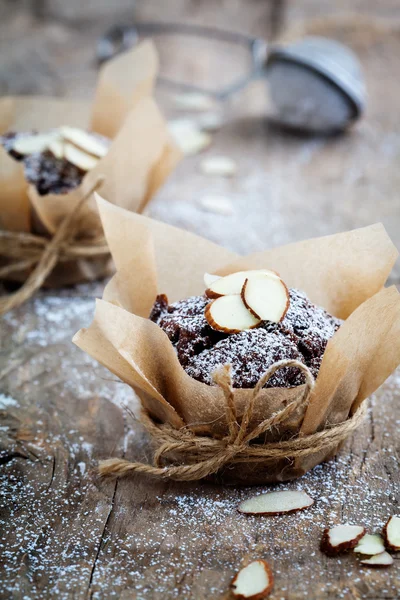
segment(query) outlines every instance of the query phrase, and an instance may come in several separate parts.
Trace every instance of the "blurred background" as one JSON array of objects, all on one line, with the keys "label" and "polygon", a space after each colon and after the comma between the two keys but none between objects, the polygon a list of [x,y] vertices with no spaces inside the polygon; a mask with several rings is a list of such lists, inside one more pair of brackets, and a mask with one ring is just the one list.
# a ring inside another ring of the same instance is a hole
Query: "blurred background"
[{"label": "blurred background", "polygon": [[[213,27],[265,40],[269,43],[292,42],[310,34],[339,40],[354,51],[361,63],[368,93],[365,115],[348,132],[334,135],[297,133],[277,127],[268,118],[273,108],[265,79],[256,79],[222,102],[209,97],[191,105],[181,91],[160,82],[155,95],[170,121],[208,122],[206,129],[213,129],[207,148],[187,156],[147,209],[149,216],[183,227],[243,253],[383,221],[394,241],[400,247],[399,189],[400,127],[399,111],[400,7],[398,0],[354,0],[350,3],[343,0],[247,0],[101,0],[0,0],[0,95],[31,94],[73,97],[90,99],[94,90],[98,69],[99,38],[114,25],[132,25],[145,22],[182,23]],[[184,35],[157,35],[155,39],[160,55],[160,76],[198,85],[206,89],[220,89],[248,74],[251,55],[244,46]],[[204,159],[225,156],[234,166],[227,177],[204,167]]]}]

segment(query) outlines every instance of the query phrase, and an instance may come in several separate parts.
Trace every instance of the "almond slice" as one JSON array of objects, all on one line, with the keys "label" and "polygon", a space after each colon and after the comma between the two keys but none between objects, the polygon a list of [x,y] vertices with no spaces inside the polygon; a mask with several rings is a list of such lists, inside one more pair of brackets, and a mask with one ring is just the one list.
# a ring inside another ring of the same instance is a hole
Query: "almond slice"
[{"label": "almond slice", "polygon": [[235,598],[242,600],[261,600],[269,595],[273,586],[273,575],[270,567],[266,561],[258,559],[251,562],[246,566],[239,570],[231,583],[232,593]]},{"label": "almond slice", "polygon": [[212,194],[214,195],[209,195],[203,196],[200,200],[199,204],[205,211],[225,216],[231,216],[234,212],[233,204],[229,198],[225,196]]},{"label": "almond slice", "polygon": [[204,276],[204,283],[206,287],[207,288],[213,284],[216,281],[221,278],[221,276],[208,273],[205,273]]},{"label": "almond slice", "polygon": [[99,159],[81,150],[74,145],[67,142],[64,147],[64,155],[67,160],[74,165],[80,169],[84,171],[88,171],[94,168],[98,164]]},{"label": "almond slice", "polygon": [[209,286],[205,293],[210,298],[217,298],[228,295],[236,294],[240,295],[245,282],[251,275],[263,273],[268,274],[275,278],[280,279],[278,274],[269,270],[264,269],[262,270],[257,270],[241,271],[233,273],[221,278]]},{"label": "almond slice", "polygon": [[54,139],[54,140],[50,142],[48,146],[48,150],[58,159],[60,159],[64,158],[64,142],[60,139]]},{"label": "almond slice", "polygon": [[283,491],[271,492],[251,497],[247,500],[243,501],[238,507],[238,511],[243,514],[256,515],[278,515],[290,513],[305,509],[313,505],[314,501],[305,491],[292,490],[290,491]]},{"label": "almond slice", "polygon": [[383,536],[386,548],[390,550],[395,552],[400,551],[400,516],[391,516],[385,525],[383,529]]},{"label": "almond slice", "polygon": [[200,165],[200,169],[204,175],[215,175],[225,177],[231,177],[236,173],[237,169],[236,164],[234,160],[226,156],[218,156],[210,157],[203,159]]},{"label": "almond slice", "polygon": [[392,557],[385,551],[381,553],[374,555],[370,558],[361,560],[360,563],[363,565],[374,567],[384,567],[391,566],[394,561]]},{"label": "almond slice", "polygon": [[242,301],[240,295],[230,295],[228,296],[223,296],[214,300],[206,306],[205,313],[205,317],[211,327],[216,330],[228,333],[236,333],[256,327],[261,321],[255,318],[246,308]]},{"label": "almond slice", "polygon": [[358,545],[354,548],[354,552],[366,555],[373,555],[380,554],[385,551],[382,537],[380,535],[372,534],[367,534],[362,537],[358,543]]},{"label": "almond slice", "polygon": [[207,95],[203,93],[195,92],[189,92],[187,93],[179,94],[174,97],[174,101],[177,107],[181,109],[197,111],[203,111],[212,109],[214,107],[215,103],[211,96]]},{"label": "almond slice", "polygon": [[245,305],[256,318],[277,323],[283,320],[289,307],[290,301],[288,289],[282,280],[273,274],[265,273],[251,274],[246,280],[241,291],[241,296]]},{"label": "almond slice", "polygon": [[59,130],[63,138],[85,152],[96,157],[101,158],[107,154],[109,147],[95,136],[81,129],[68,126],[62,126]]},{"label": "almond slice", "polygon": [[12,149],[19,154],[23,155],[27,155],[31,154],[38,153],[45,151],[53,140],[57,138],[57,134],[54,132],[39,134],[34,134],[30,136],[21,136],[16,139]]},{"label": "almond slice", "polygon": [[333,556],[351,549],[355,547],[357,543],[365,534],[365,528],[360,526],[350,525],[338,525],[336,526],[325,530],[323,534],[320,547],[322,552],[323,552],[329,556]]},{"label": "almond slice", "polygon": [[202,114],[198,117],[196,121],[198,126],[202,131],[211,132],[215,132],[219,130],[222,126],[224,122],[222,115],[216,112],[207,112]]},{"label": "almond slice", "polygon": [[186,155],[193,155],[198,153],[206,148],[211,144],[212,138],[208,133],[200,130],[197,126],[195,121],[188,119],[178,119],[168,122],[168,128],[174,140],[185,156]]}]

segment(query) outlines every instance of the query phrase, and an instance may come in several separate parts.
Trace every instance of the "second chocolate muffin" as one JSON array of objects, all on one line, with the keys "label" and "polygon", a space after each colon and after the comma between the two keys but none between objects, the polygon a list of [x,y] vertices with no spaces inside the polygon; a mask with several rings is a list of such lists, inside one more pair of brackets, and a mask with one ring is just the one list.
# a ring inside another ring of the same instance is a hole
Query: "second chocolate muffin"
[{"label": "second chocolate muffin", "polygon": [[[98,134],[69,127],[65,127],[58,130],[50,130],[44,134],[40,134],[34,131],[24,132],[10,132],[0,137],[0,143],[11,157],[23,164],[24,168],[24,175],[27,182],[34,185],[39,195],[56,194],[66,194],[80,185],[86,172],[95,164],[100,157],[106,154],[110,144],[110,140]],[[86,153],[85,149],[73,144],[63,137],[62,131],[72,132],[72,140],[74,137],[82,138],[85,143],[93,144],[97,155]],[[20,147],[26,140],[29,144],[28,150],[20,151]],[[43,141],[47,137],[50,142],[47,146]],[[72,153],[67,151],[72,149]],[[35,140],[37,145],[35,149]]]}]

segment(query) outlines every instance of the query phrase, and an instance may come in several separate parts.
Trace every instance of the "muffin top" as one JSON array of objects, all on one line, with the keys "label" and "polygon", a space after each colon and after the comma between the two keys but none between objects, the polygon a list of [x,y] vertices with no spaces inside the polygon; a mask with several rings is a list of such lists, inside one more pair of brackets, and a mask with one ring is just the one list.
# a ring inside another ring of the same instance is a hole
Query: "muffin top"
[{"label": "muffin top", "polygon": [[[303,291],[295,289],[288,289],[289,300],[286,314],[280,322],[261,320],[256,327],[235,333],[230,333],[213,328],[205,316],[206,308],[213,300],[204,295],[191,297],[169,305],[166,295],[157,296],[149,318],[161,327],[168,336],[176,351],[181,365],[190,376],[206,384],[212,384],[212,373],[220,366],[228,363],[231,365],[233,386],[237,388],[251,388],[255,386],[262,375],[275,362],[286,359],[295,359],[307,365],[316,378],[327,343],[340,326],[341,321],[311,302]],[[281,369],[272,376],[265,387],[293,387],[304,383],[304,377],[299,369],[291,367]]]}]

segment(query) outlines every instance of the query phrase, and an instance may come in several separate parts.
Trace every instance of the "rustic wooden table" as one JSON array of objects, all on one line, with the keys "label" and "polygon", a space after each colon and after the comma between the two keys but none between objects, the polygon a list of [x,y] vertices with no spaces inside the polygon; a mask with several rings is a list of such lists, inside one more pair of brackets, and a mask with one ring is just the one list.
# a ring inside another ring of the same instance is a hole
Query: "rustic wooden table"
[{"label": "rustic wooden table", "polygon": [[[340,522],[361,523],[377,532],[390,514],[399,513],[400,379],[396,372],[369,401],[368,421],[350,440],[334,460],[318,467],[301,479],[278,489],[304,489],[315,498],[315,506],[303,513],[271,518],[247,518],[235,512],[238,502],[253,492],[249,489],[224,488],[203,484],[179,484],[138,477],[116,482],[98,480],[95,470],[98,459],[113,456],[145,460],[151,457],[142,428],[130,414],[138,408],[133,392],[70,343],[74,332],[91,321],[95,296],[100,296],[103,283],[43,294],[3,318],[0,331],[1,496],[2,501],[0,598],[118,599],[208,599],[225,597],[230,579],[245,558],[265,557],[276,575],[272,599],[392,599],[400,597],[400,571],[398,559],[392,568],[378,571],[361,568],[353,555],[330,560],[317,549],[323,527]],[[228,180],[203,176],[199,171],[200,156],[186,158],[149,207],[149,215],[190,229],[242,253],[317,235],[322,235],[382,220],[400,248],[399,165],[400,146],[398,57],[400,52],[400,14],[395,2],[382,2],[383,22],[374,15],[374,5],[361,16],[338,21],[342,1],[335,10],[324,4],[310,1],[288,7],[289,28],[304,19],[304,31],[334,36],[353,46],[362,59],[370,93],[367,117],[350,134],[332,139],[295,137],[276,131],[266,123],[267,98],[264,83],[255,83],[222,108],[227,124],[216,134],[208,155],[226,153],[238,162],[238,175]],[[95,38],[116,15],[79,27],[60,21],[35,21],[16,5],[5,12],[0,29],[0,50],[11,50],[0,62],[0,91],[88,96],[96,79],[91,61]],[[171,2],[169,14],[155,1],[140,7],[141,16],[177,16],[233,27],[240,20],[242,30],[262,34],[267,30],[267,5],[261,2],[235,3],[235,15],[227,10],[227,3],[201,2],[202,10],[193,2]],[[230,197],[235,211],[229,217],[202,210],[201,196],[211,193]],[[156,92],[169,117],[183,116],[163,89]],[[333,20],[310,21],[311,16],[332,12]],[[180,50],[169,45],[171,60]],[[392,278],[398,282],[398,268]]]}]

